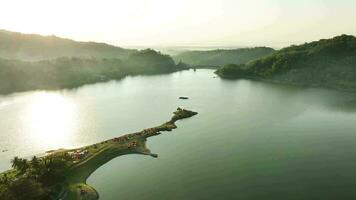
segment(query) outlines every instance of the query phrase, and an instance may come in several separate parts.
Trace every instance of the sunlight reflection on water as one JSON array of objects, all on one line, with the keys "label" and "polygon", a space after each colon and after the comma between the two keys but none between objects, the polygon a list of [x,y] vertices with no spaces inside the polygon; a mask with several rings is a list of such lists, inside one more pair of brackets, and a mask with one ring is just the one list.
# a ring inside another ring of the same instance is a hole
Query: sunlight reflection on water
[{"label": "sunlight reflection on water", "polygon": [[27,141],[33,145],[37,145],[46,149],[60,146],[65,147],[70,144],[70,140],[76,129],[76,122],[77,120],[76,113],[77,106],[71,99],[58,93],[44,92],[39,92],[27,99],[30,101],[24,109],[22,118],[25,136]]}]

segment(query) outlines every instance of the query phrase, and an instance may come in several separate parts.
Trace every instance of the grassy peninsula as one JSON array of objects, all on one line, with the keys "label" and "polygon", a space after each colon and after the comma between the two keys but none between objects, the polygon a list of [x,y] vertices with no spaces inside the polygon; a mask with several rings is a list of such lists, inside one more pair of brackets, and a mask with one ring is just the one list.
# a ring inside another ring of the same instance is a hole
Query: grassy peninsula
[{"label": "grassy peninsula", "polygon": [[161,134],[164,131],[171,131],[176,128],[175,122],[182,119],[192,117],[198,113],[189,110],[178,108],[171,119],[159,126],[146,129],[138,132],[125,135],[84,147],[75,149],[62,149],[53,151],[49,151],[47,155],[43,157],[34,157],[30,160],[23,159],[16,157],[11,161],[13,169],[0,174],[0,200],[45,200],[56,199],[75,200],[84,199],[95,200],[99,198],[99,194],[93,188],[86,184],[87,178],[97,169],[111,160],[119,156],[129,154],[138,154],[149,155],[156,158],[158,154],[153,154],[146,146],[146,142],[147,138]]},{"label": "grassy peninsula", "polygon": [[280,83],[308,86],[325,87],[352,91],[356,91],[356,37],[351,35],[342,35],[329,39],[325,39],[300,45],[294,45],[280,50],[268,56],[243,64],[238,65],[234,64],[230,64],[220,67],[216,72],[221,78],[247,78],[270,81]]},{"label": "grassy peninsula", "polygon": [[190,65],[197,67],[213,67],[217,68],[219,66],[227,64],[241,64],[263,57],[272,54],[275,50],[271,48],[265,47],[257,47],[253,48],[249,48],[229,49],[220,49],[204,51],[187,51],[174,56],[173,57],[176,62],[181,61]]}]

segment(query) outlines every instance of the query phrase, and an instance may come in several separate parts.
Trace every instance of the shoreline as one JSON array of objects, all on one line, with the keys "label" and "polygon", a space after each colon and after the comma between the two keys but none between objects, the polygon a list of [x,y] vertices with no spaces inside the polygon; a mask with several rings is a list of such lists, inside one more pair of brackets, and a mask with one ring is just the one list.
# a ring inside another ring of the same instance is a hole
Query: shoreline
[{"label": "shoreline", "polygon": [[283,81],[262,78],[250,76],[235,76],[231,75],[231,76],[218,73],[214,72],[216,75],[222,79],[227,80],[244,80],[242,79],[249,80],[258,81],[262,82],[275,84],[280,85],[291,86],[305,88],[310,88],[321,89],[332,90],[341,92],[354,93],[356,92],[356,89],[351,89],[340,87],[335,86],[331,86],[316,84],[299,83]]},{"label": "shoreline", "polygon": [[108,78],[104,80],[98,78],[98,79],[81,83],[80,84],[70,85],[62,85],[54,86],[38,87],[18,88],[11,90],[4,90],[0,87],[0,97],[3,96],[7,96],[14,95],[27,92],[42,91],[51,91],[70,90],[74,90],[85,86],[103,83],[106,83],[112,81],[120,81],[128,77],[143,76],[147,76],[164,75],[173,73],[181,71],[189,70],[191,68],[180,68],[182,69],[177,69],[169,71],[150,73],[146,73],[128,74],[118,77],[112,78]]}]

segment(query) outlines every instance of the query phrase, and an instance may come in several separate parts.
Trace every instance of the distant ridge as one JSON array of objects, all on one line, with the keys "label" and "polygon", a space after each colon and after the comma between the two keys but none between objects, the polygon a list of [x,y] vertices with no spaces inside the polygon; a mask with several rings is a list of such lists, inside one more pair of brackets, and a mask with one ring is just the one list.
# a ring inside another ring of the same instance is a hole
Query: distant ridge
[{"label": "distant ridge", "polygon": [[132,53],[137,51],[135,50],[130,50],[104,43],[90,42],[80,42],[55,36],[44,36],[36,34],[26,34],[4,30],[0,30],[0,58],[13,59],[32,61],[56,58],[61,57],[77,57],[88,58],[92,57],[103,58],[116,58],[123,59],[128,57]]},{"label": "distant ridge", "polygon": [[173,58],[177,61],[181,61],[187,63],[191,65],[200,66],[219,66],[229,64],[241,64],[272,54],[275,50],[271,48],[267,47],[256,47],[252,48],[245,48],[227,49],[205,50],[201,50],[187,51],[174,56]]}]

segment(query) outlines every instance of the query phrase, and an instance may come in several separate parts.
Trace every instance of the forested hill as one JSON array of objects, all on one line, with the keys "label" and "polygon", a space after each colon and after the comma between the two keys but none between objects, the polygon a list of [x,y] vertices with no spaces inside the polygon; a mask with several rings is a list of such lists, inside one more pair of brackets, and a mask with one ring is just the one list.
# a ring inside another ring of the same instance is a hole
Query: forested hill
[{"label": "forested hill", "polygon": [[64,57],[54,59],[31,62],[27,61],[0,59],[0,94],[4,94],[28,90],[45,89],[56,89],[77,87],[86,84],[122,78],[128,75],[133,75],[156,74],[168,73],[188,68],[182,62],[176,65],[170,56],[162,54],[151,49],[147,49],[133,53],[125,59],[88,58]]},{"label": "forested hill", "polygon": [[228,49],[221,49],[205,51],[190,51],[184,52],[173,57],[177,61],[181,61],[187,63],[191,65],[204,66],[219,66],[227,64],[241,64],[272,54],[274,51],[274,49],[265,47],[256,47],[252,48]]},{"label": "forested hill", "polygon": [[224,78],[249,78],[260,79],[277,82],[301,85],[335,88],[339,89],[356,91],[356,37],[351,35],[342,35],[329,39],[325,39],[301,45],[294,45],[280,50],[271,55],[245,64],[237,65],[226,65],[218,69],[215,73]]},{"label": "forested hill", "polygon": [[88,58],[92,57],[103,58],[117,58],[121,59],[126,58],[130,54],[136,51],[134,50],[125,49],[103,43],[89,42],[79,42],[54,36],[44,36],[33,34],[24,34],[10,31],[0,30],[0,58],[11,59],[16,59],[32,61],[63,57],[75,57]]},{"label": "forested hill", "polygon": [[28,90],[45,89],[56,89],[77,87],[86,84],[122,78],[128,75],[155,74],[167,73],[188,68],[184,63],[175,64],[174,60],[168,55],[149,49],[139,51],[125,49],[102,43],[88,42],[77,42],[69,39],[65,39],[54,36],[43,36],[31,34],[24,34],[0,30],[0,94],[4,94]]}]

